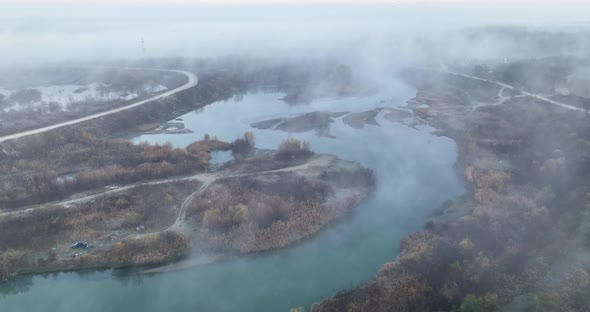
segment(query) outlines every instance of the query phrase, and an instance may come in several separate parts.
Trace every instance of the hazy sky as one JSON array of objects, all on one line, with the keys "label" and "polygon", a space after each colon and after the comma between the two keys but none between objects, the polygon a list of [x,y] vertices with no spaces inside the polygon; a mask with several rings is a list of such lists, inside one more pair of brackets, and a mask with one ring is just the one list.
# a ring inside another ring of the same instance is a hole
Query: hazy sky
[{"label": "hazy sky", "polygon": [[[510,26],[543,27],[554,31],[563,27],[590,27],[590,5],[566,4],[562,1],[548,1],[546,5],[531,5],[531,0],[492,1],[488,0],[397,0],[296,0],[298,6],[269,5],[252,8],[249,4],[262,1],[275,4],[295,3],[295,0],[96,0],[17,0],[0,0],[0,63],[35,62],[60,60],[136,58],[173,56],[200,57],[253,54],[265,56],[337,55],[350,58],[361,56],[367,60],[412,57],[424,51],[413,49],[414,38],[430,37],[452,41],[445,32],[471,27]],[[492,39],[472,54],[477,55],[495,53],[503,48]],[[378,3],[398,3],[399,5],[351,5],[331,6],[327,3],[346,2],[357,4]],[[447,45],[459,52],[465,51],[468,46],[461,42]],[[183,6],[182,3],[189,4],[235,3],[241,5],[229,6],[215,5]],[[311,2],[326,4],[313,6],[304,5]],[[145,54],[140,44],[143,37],[145,44]],[[148,2],[153,5],[138,6]]]},{"label": "hazy sky", "polygon": [[131,4],[135,5],[156,4],[168,5],[175,4],[251,4],[255,3],[268,4],[308,4],[312,3],[327,4],[339,3],[358,4],[387,4],[430,3],[460,3],[467,4],[486,3],[490,4],[507,3],[515,4],[516,3],[526,3],[530,4],[539,3],[553,4],[574,3],[588,3],[590,0],[0,0],[0,3],[8,3],[21,4],[25,3],[42,4],[74,4],[78,5],[85,4]]}]

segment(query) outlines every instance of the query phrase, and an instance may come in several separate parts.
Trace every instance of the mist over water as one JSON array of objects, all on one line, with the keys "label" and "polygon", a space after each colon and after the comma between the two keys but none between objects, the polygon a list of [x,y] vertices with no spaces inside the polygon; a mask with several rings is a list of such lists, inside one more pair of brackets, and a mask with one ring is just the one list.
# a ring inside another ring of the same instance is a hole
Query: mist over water
[{"label": "mist over water", "polygon": [[[414,128],[385,120],[381,115],[376,119],[381,126],[366,126],[362,129],[354,129],[337,120],[331,125],[331,134],[336,138],[318,137],[312,132],[293,134],[291,136],[309,141],[314,151],[320,153],[333,153],[344,159],[354,160],[375,171],[377,178],[377,189],[371,197],[357,208],[353,216],[323,230],[316,236],[295,246],[280,250],[181,271],[152,275],[126,275],[120,271],[54,274],[50,277],[35,276],[25,292],[1,298],[2,306],[11,311],[43,311],[50,307],[63,311],[77,311],[81,305],[87,311],[123,310],[130,309],[144,311],[193,311],[197,307],[202,311],[286,311],[291,307],[308,306],[322,298],[370,280],[381,266],[397,255],[399,239],[421,228],[425,215],[445,200],[454,198],[463,192],[462,184],[452,168],[457,155],[455,145],[450,139],[429,134],[432,129],[426,126]],[[248,128],[251,122],[305,112],[332,109],[357,112],[385,106],[399,106],[416,91],[400,83],[391,85],[389,89],[369,97],[318,101],[308,106],[290,106],[279,100],[282,94],[270,93],[247,94],[243,99],[214,103],[200,110],[180,116],[186,127],[196,132],[191,134],[171,134],[145,135],[134,138],[134,142],[164,143],[168,141],[181,148],[208,133],[223,140],[233,140],[247,129],[255,131],[259,148],[274,148],[289,134],[272,130],[259,130]],[[31,277],[25,277],[0,287],[0,291],[6,291]],[[76,293],[72,300],[63,300],[63,294]],[[26,298],[39,298],[33,302]]]},{"label": "mist over water", "polygon": [[[55,64],[92,66],[115,60],[137,64],[151,59],[178,58],[189,63],[195,59],[219,60],[232,57],[279,61],[328,60],[349,65],[354,73],[374,82],[381,88],[374,94],[352,98],[315,100],[310,105],[290,106],[279,100],[284,93],[250,93],[239,99],[217,102],[178,117],[195,133],[142,135],[128,137],[132,142],[169,143],[176,147],[184,147],[208,134],[230,142],[247,131],[254,131],[258,148],[273,149],[285,138],[293,137],[310,142],[313,152],[334,154],[341,158],[358,162],[377,173],[377,190],[349,218],[326,227],[316,236],[288,248],[180,271],[149,275],[129,275],[127,271],[100,271],[24,276],[0,285],[0,310],[5,311],[236,311],[285,311],[292,307],[307,307],[323,298],[369,281],[384,263],[395,259],[401,238],[422,228],[426,214],[446,200],[455,199],[464,192],[463,182],[453,167],[457,159],[456,145],[450,138],[433,135],[430,126],[411,127],[386,120],[381,113],[377,118],[378,126],[367,125],[361,129],[352,129],[338,117],[330,127],[331,137],[318,137],[313,131],[289,134],[281,131],[253,129],[250,123],[316,111],[344,112],[364,112],[375,108],[401,106],[416,95],[416,90],[399,81],[396,73],[403,67],[437,65],[443,60],[520,59],[550,55],[584,56],[590,47],[588,24],[590,5],[554,5],[542,6],[497,5],[493,6],[451,5],[359,6],[191,6],[187,7],[37,6],[0,5],[0,69],[9,68],[12,75],[24,68]],[[570,36],[556,44],[526,44],[517,36],[506,36],[505,29],[517,29],[524,38],[528,32],[547,31],[551,39],[562,40],[562,31]],[[214,155],[214,162],[229,160],[229,154]],[[580,71],[578,75],[587,80],[589,71]],[[571,88],[585,89],[579,82]],[[575,44],[569,44],[567,38],[576,38]]]},{"label": "mist over water", "polygon": [[[307,57],[337,59],[366,66],[420,62],[439,54],[482,58],[515,53],[518,47],[508,46],[499,38],[488,36],[473,41],[456,32],[466,28],[518,26],[536,29],[551,27],[553,31],[586,28],[588,4],[535,6],[511,5],[433,5],[409,5],[279,6],[266,5],[248,6],[233,5],[193,6],[86,6],[82,5],[64,6],[42,6],[4,5],[0,13],[0,48],[2,55],[0,66],[35,64],[60,61],[73,62],[121,59],[134,60],[163,57],[220,58],[228,56],[248,56],[301,59]],[[144,39],[144,50],[141,43]]]}]

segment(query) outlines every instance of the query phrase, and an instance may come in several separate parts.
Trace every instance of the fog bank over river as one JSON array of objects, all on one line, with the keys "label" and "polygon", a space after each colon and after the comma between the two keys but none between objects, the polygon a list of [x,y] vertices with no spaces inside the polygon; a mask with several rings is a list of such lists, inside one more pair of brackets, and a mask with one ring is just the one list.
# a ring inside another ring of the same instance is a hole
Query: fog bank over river
[{"label": "fog bank over river", "polygon": [[[59,61],[87,61],[121,59],[136,60],[159,57],[204,57],[247,56],[289,58],[302,58],[309,57],[338,59],[367,66],[422,61],[442,53],[457,57],[464,56],[491,57],[499,53],[503,56],[518,52],[519,47],[508,46],[499,38],[485,35],[476,39],[465,37],[456,31],[471,27],[499,27],[526,26],[533,30],[551,25],[553,31],[585,27],[589,6],[585,4],[556,4],[540,6],[509,5],[465,5],[461,3],[440,5],[424,4],[406,5],[283,6],[261,5],[253,6],[225,5],[165,6],[59,5],[48,6],[15,5],[5,4],[0,11],[0,48],[3,52],[0,66],[27,65]],[[424,40],[434,42],[425,45]]]},{"label": "fog bank over river", "polygon": [[[82,306],[85,311],[125,310],[148,311],[172,310],[177,311],[261,311],[285,311],[294,306],[308,306],[322,298],[369,280],[384,263],[396,256],[400,238],[421,228],[425,215],[445,200],[455,198],[463,192],[463,185],[452,168],[457,156],[456,146],[450,139],[431,135],[429,126],[409,127],[399,123],[393,123],[378,115],[376,119],[380,126],[368,125],[361,129],[353,129],[337,118],[331,127],[331,134],[336,138],[318,137],[312,132],[291,135],[309,141],[314,152],[335,154],[344,159],[354,160],[375,171],[377,178],[377,189],[370,199],[361,205],[353,216],[322,231],[314,238],[290,248],[181,271],[152,275],[129,275],[121,271],[53,274],[49,276],[22,277],[0,286],[0,305],[8,311],[79,311]],[[200,110],[179,116],[194,133],[146,135],[134,138],[134,142],[147,141],[153,143],[171,142],[176,146],[183,147],[207,133],[225,140],[232,140],[248,129],[256,134],[257,146],[261,148],[275,148],[288,134],[279,131],[251,129],[250,123],[270,118],[320,110],[348,111],[357,112],[379,107],[393,107],[403,105],[404,101],[414,95],[415,90],[397,82],[378,94],[361,98],[315,101],[309,105],[290,106],[279,100],[281,94],[267,93],[249,94],[238,100],[214,103]]]}]

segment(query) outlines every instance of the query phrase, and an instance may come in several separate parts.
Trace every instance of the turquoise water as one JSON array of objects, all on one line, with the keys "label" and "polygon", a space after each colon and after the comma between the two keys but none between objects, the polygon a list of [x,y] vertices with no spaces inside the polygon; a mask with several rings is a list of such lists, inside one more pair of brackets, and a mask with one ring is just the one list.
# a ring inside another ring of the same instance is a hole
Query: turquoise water
[{"label": "turquoise water", "polygon": [[358,208],[354,215],[325,229],[309,240],[286,249],[181,271],[149,275],[131,275],[123,271],[95,271],[79,273],[61,273],[23,277],[0,286],[0,311],[270,311],[288,311],[289,307],[306,306],[321,299],[370,280],[382,265],[396,257],[400,238],[421,228],[425,214],[447,199],[451,199],[463,193],[463,185],[452,169],[457,156],[456,147],[451,139],[430,135],[431,128],[424,126],[416,129],[397,123],[391,123],[380,116],[376,119],[382,126],[370,126],[357,130],[344,125],[338,118],[331,126],[331,134],[336,138],[318,137],[312,132],[292,134],[270,130],[251,129],[248,124],[258,121],[318,110],[361,112],[377,107],[402,105],[415,91],[398,85],[389,91],[362,98],[320,101],[307,105],[291,107],[278,100],[283,95],[264,93],[246,95],[243,99],[215,103],[197,111],[180,116],[193,134],[176,134],[146,135],[133,138],[134,142],[145,141],[158,144],[169,141],[176,146],[183,147],[209,133],[225,140],[233,140],[247,130],[254,131],[259,148],[275,148],[282,139],[291,136],[310,141],[313,151],[336,154],[342,158],[357,161],[375,171],[378,185],[374,194]]}]

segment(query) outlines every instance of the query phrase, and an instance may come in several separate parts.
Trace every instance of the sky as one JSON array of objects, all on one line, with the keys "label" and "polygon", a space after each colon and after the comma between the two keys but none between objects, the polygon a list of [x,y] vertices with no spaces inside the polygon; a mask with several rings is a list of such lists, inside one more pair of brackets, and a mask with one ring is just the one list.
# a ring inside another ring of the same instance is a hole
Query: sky
[{"label": "sky", "polygon": [[[444,32],[473,27],[508,26],[549,27],[554,30],[558,27],[590,27],[590,6],[564,4],[564,0],[545,2],[549,5],[531,5],[531,0],[492,1],[484,0],[368,0],[297,0],[298,6],[268,5],[252,8],[249,4],[262,1],[275,4],[295,3],[295,0],[114,0],[18,0],[18,5],[8,3],[15,0],[0,0],[0,65],[20,62],[153,57],[179,56],[186,57],[208,57],[251,54],[266,56],[337,55],[354,57],[359,55],[368,60],[391,57],[413,56],[418,52],[408,47],[418,37],[448,38]],[[338,1],[353,4],[382,3],[402,3],[388,6],[354,5],[331,6],[326,4]],[[480,54],[502,49],[492,39],[476,53]],[[465,50],[464,44],[453,44],[458,52]],[[140,43],[143,37],[147,51],[143,54]],[[319,1],[325,5],[310,6],[305,4]],[[227,3],[241,4],[233,6],[212,5]],[[180,5],[199,3],[206,5]]]},{"label": "sky", "polygon": [[170,5],[174,4],[179,5],[206,4],[297,4],[393,4],[432,3],[476,4],[481,3],[492,4],[507,3],[514,4],[518,3],[535,4],[539,3],[550,4],[579,3],[589,3],[590,0],[0,0],[0,3],[23,4],[74,4],[78,5],[91,4],[107,5],[111,4],[124,5],[145,5],[149,4],[156,5]]}]

